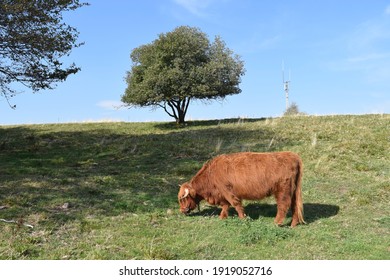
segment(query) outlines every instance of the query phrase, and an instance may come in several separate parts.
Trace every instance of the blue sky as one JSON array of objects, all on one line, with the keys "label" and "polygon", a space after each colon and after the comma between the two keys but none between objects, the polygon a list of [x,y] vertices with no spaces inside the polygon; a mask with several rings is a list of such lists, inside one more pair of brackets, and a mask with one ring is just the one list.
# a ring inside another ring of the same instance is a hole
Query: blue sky
[{"label": "blue sky", "polygon": [[321,1],[301,0],[292,1],[282,0],[148,0],[138,1],[118,0],[112,1],[88,0],[91,5],[65,15],[65,21],[80,31],[79,41],[84,41],[85,45],[74,50],[70,56],[63,59],[64,64],[76,63],[82,70],[61,83],[53,90],[44,91],[34,94],[27,88],[18,88],[21,93],[10,101],[18,106],[16,110],[10,109],[6,101],[0,97],[0,124],[21,124],[96,121],[173,121],[163,110],[118,108],[121,96],[126,88],[124,78],[131,65],[130,54],[132,49],[155,40],[159,34],[171,31],[177,26],[186,25],[198,27],[213,40],[216,35],[221,36],[229,48],[241,56],[245,63],[246,73],[240,85],[243,93],[227,97],[225,101],[206,104],[196,100],[191,104],[187,116],[188,120],[246,117],[252,118],[281,116],[285,108],[285,98],[282,81],[282,64],[283,60],[286,77],[291,70],[290,102],[296,102],[301,110],[312,115],[390,113],[390,1],[374,0],[326,0]]}]

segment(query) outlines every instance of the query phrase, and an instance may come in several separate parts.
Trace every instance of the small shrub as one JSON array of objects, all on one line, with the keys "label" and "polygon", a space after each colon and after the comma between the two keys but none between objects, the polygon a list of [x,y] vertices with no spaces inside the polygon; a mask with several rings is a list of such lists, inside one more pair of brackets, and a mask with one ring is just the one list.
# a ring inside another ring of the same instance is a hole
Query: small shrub
[{"label": "small shrub", "polygon": [[306,115],[305,113],[301,112],[300,111],[297,104],[294,102],[292,103],[291,103],[289,107],[286,110],[283,115],[284,116],[293,116],[302,115]]}]

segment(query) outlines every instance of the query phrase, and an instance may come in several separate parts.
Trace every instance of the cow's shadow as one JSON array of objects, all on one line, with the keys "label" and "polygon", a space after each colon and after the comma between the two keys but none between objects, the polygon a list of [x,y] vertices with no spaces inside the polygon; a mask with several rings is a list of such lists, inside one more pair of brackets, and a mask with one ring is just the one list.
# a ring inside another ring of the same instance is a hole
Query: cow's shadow
[{"label": "cow's shadow", "polygon": [[[314,203],[304,203],[304,218],[307,224],[309,224],[319,219],[332,217],[338,214],[339,210],[339,206],[335,205]],[[256,220],[262,217],[275,217],[277,212],[276,204],[268,204],[252,203],[245,206],[245,212],[247,216],[254,220]],[[221,208],[214,206],[203,206],[203,208],[201,211],[193,213],[192,215],[197,216],[217,216],[221,213]],[[237,213],[234,208],[230,207],[229,210],[229,216],[237,216]],[[288,212],[287,218],[291,218],[291,211]]]}]

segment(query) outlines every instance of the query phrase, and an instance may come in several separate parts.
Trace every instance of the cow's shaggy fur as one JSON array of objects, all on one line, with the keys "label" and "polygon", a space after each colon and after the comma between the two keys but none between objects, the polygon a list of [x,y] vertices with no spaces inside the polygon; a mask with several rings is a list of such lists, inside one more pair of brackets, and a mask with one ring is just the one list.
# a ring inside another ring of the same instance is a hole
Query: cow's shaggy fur
[{"label": "cow's shaggy fur", "polygon": [[228,210],[229,206],[233,206],[236,210],[240,219],[245,217],[244,209],[242,205],[242,200],[258,200],[271,195],[275,197],[277,204],[277,214],[275,220],[275,224],[282,225],[290,206],[292,211],[292,219],[291,226],[293,227],[300,223],[304,223],[301,185],[303,168],[302,161],[297,154],[290,152],[259,153],[244,152],[239,153],[220,155],[205,163],[198,173],[188,182],[181,185],[178,195],[181,212],[187,214],[198,206],[200,201],[205,200],[212,205],[218,205],[222,207],[220,218],[226,218],[228,215]]}]

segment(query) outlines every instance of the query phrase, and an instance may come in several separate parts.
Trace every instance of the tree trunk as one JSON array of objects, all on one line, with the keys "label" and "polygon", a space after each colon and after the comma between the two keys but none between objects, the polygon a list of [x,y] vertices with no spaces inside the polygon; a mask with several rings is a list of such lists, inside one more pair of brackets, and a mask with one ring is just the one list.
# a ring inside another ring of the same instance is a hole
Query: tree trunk
[{"label": "tree trunk", "polygon": [[176,123],[179,124],[184,124],[185,122],[185,112],[184,112],[180,110],[178,112],[178,118],[176,118]]},{"label": "tree trunk", "polygon": [[[164,102],[164,106],[160,105],[165,111],[168,115],[174,118],[177,124],[184,124],[185,122],[185,118],[189,105],[190,101],[190,97],[179,100],[171,100]],[[171,108],[171,112],[168,110],[166,105],[167,105]]]}]

